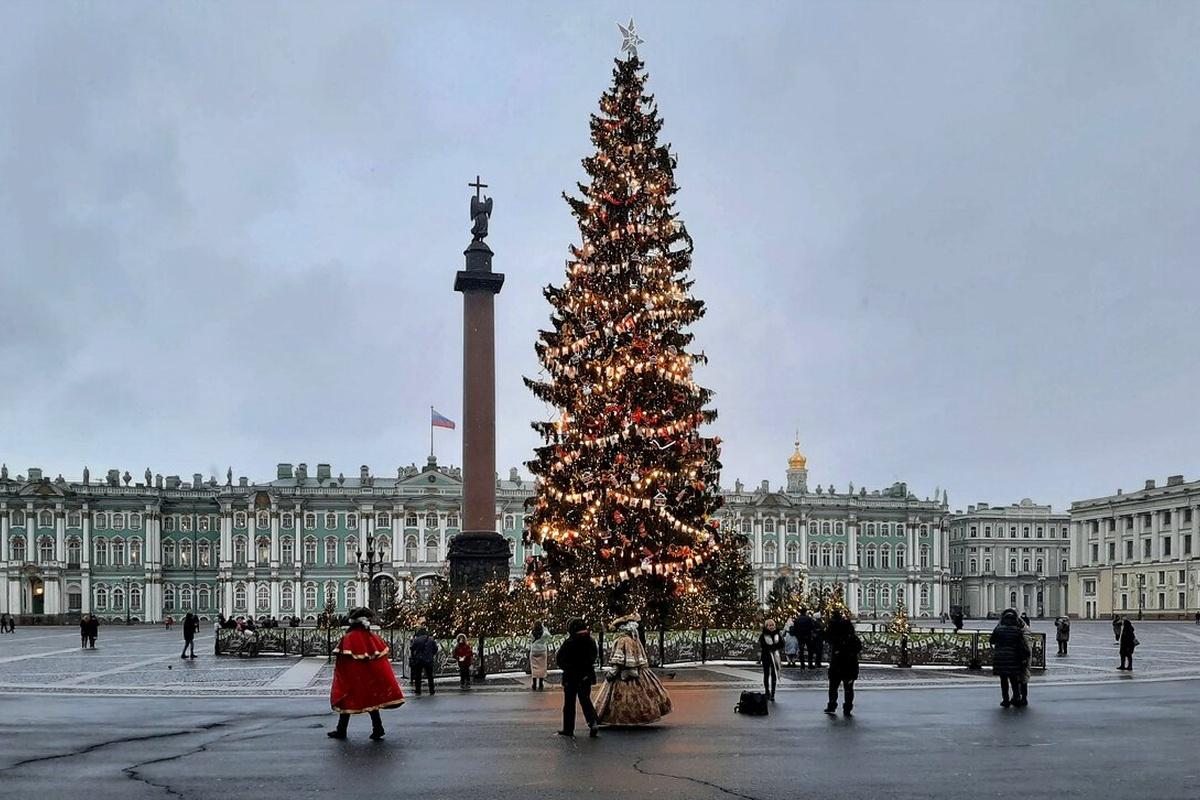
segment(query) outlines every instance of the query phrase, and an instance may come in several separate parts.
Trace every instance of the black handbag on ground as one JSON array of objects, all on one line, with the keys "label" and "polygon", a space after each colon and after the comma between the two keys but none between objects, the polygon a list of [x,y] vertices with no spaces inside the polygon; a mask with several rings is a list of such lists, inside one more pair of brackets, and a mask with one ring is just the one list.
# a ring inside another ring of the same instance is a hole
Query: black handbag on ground
[{"label": "black handbag on ground", "polygon": [[769,714],[768,705],[768,699],[766,694],[761,692],[743,691],[740,696],[740,700],[734,707],[735,712],[742,714],[753,716],[765,716]]}]

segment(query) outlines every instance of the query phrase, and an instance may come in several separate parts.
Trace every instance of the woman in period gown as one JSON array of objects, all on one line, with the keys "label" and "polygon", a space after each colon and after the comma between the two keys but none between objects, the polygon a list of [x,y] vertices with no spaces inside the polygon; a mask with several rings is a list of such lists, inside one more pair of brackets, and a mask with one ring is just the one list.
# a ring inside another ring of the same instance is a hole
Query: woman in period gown
[{"label": "woman in period gown", "polygon": [[617,635],[612,647],[608,670],[598,692],[595,702],[598,723],[606,725],[640,725],[653,723],[672,711],[672,702],[661,682],[651,669],[638,635],[639,616],[635,614],[614,620]]}]

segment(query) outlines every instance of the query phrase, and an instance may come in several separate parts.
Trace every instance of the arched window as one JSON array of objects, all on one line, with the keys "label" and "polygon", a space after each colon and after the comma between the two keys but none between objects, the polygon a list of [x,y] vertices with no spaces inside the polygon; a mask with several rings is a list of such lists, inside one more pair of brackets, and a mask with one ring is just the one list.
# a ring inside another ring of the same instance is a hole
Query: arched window
[{"label": "arched window", "polygon": [[163,525],[163,530],[170,532],[176,531],[176,517],[173,515],[164,515],[162,519]]},{"label": "arched window", "polygon": [[53,528],[54,526],[53,514],[48,510],[41,510],[38,515],[38,527],[43,528]]},{"label": "arched window", "polygon": [[828,535],[832,533],[832,527],[830,522],[824,521],[821,526],[823,534]]},{"label": "arched window", "polygon": [[425,539],[425,545],[426,555],[425,560],[428,562],[436,562],[439,560],[438,553],[438,543],[436,535],[428,534]]},{"label": "arched window", "polygon": [[1017,594],[1015,591],[1011,591],[1009,597],[1009,606],[1015,608],[1017,605]]},{"label": "arched window", "polygon": [[38,557],[39,563],[47,564],[54,561],[54,540],[50,537],[44,536],[39,539],[38,548]]},{"label": "arched window", "polygon": [[233,599],[234,607],[234,611],[247,612],[247,589],[245,583],[239,582],[234,585]]},{"label": "arched window", "polygon": [[1030,570],[1030,559],[1026,558],[1022,562],[1022,572],[1027,574]]},{"label": "arched window", "polygon": [[311,611],[317,608],[318,593],[316,582],[306,582],[303,589],[304,597],[304,609]]},{"label": "arched window", "polygon": [[866,551],[866,568],[871,569],[876,568],[876,547],[872,544],[867,546]]},{"label": "arched window", "polygon": [[411,528],[416,528],[418,525],[418,520],[417,516],[415,512],[411,511],[407,513],[405,521],[405,526]]},{"label": "arched window", "polygon": [[162,545],[162,563],[164,567],[174,567],[176,563],[176,549],[174,540],[165,540]]},{"label": "arched window", "polygon": [[891,550],[889,545],[885,544],[880,547],[880,569],[891,569]]},{"label": "arched window", "polygon": [[882,606],[887,607],[891,605],[891,587],[885,583],[880,589],[880,600]]},{"label": "arched window", "polygon": [[113,610],[119,611],[124,609],[124,603],[125,599],[124,594],[124,590],[119,586],[112,589],[111,594],[111,606]]},{"label": "arched window", "polygon": [[256,539],[256,561],[261,564],[269,563],[271,559],[270,546],[271,542],[269,537],[261,536]]},{"label": "arched window", "polygon": [[327,565],[333,565],[337,564],[338,558],[338,540],[333,537],[327,537],[324,542],[324,563]]},{"label": "arched window", "polygon": [[129,526],[130,530],[141,530],[141,515],[138,513],[130,513],[129,518]]},{"label": "arched window", "polygon": [[[100,537],[93,540],[93,564],[96,566],[106,566],[108,563],[108,558],[107,539]],[[13,560],[24,560],[24,540],[19,537],[13,540]],[[17,548],[19,542],[21,552],[18,557]]]},{"label": "arched window", "polygon": [[294,539],[290,536],[285,536],[280,539],[281,562],[285,564],[290,564],[294,562],[295,558]]},{"label": "arched window", "polygon": [[289,530],[294,527],[294,515],[290,512],[284,512],[281,516],[281,528]]},{"label": "arched window", "polygon": [[294,591],[291,582],[284,582],[281,587],[281,610],[286,611],[294,611]]},{"label": "arched window", "polygon": [[135,584],[130,586],[129,595],[129,602],[131,611],[142,611],[143,601],[142,590],[140,586]]},{"label": "arched window", "polygon": [[1044,571],[1044,560],[1040,558],[1036,562],[1036,572],[1040,574]]},{"label": "arched window", "polygon": [[304,550],[303,560],[305,565],[312,566],[316,564],[317,558],[317,539],[313,536],[306,536],[304,540],[303,550]]},{"label": "arched window", "polygon": [[259,511],[256,515],[256,526],[260,529],[266,529],[270,527],[270,517],[269,512],[265,511]]},{"label": "arched window", "polygon": [[346,605],[348,609],[356,607],[358,605],[357,598],[358,588],[356,582],[350,581],[345,584],[345,593]]},{"label": "arched window", "polygon": [[375,542],[377,557],[382,561],[387,562],[392,560],[392,551],[390,538],[386,536],[377,536]]},{"label": "arched window", "polygon": [[256,613],[264,613],[270,611],[270,598],[269,585],[265,583],[260,583],[256,588]]},{"label": "arched window", "polygon": [[333,512],[327,512],[324,516],[324,526],[326,530],[333,530],[337,528],[337,514]]},{"label": "arched window", "polygon": [[247,519],[246,512],[242,511],[237,511],[234,515],[234,527],[236,528],[243,529],[247,527]]},{"label": "arched window", "polygon": [[822,544],[821,553],[821,567],[830,567],[832,564],[832,546],[828,543]]},{"label": "arched window", "polygon": [[247,562],[248,552],[248,544],[246,536],[238,536],[233,538],[233,559],[236,566],[245,566]]},{"label": "arched window", "polygon": [[906,603],[907,599],[906,590],[904,586],[896,586],[896,599],[897,603]]},{"label": "arched window", "polygon": [[837,522],[835,525],[835,535],[844,535],[844,527],[842,522]]},{"label": "arched window", "polygon": [[[929,534],[929,529],[927,524],[921,524],[920,527],[920,535],[925,536]],[[927,595],[927,588],[926,590],[925,590]]]},{"label": "arched window", "polygon": [[81,514],[76,511],[71,511],[67,517],[67,527],[72,528],[81,528]]},{"label": "arched window", "polygon": [[787,562],[794,565],[799,563],[799,544],[793,541],[788,543],[786,547],[786,554]]},{"label": "arched window", "polygon": [[183,585],[180,590],[180,609],[186,611],[193,610],[193,591],[191,585]]},{"label": "arched window", "polygon": [[108,590],[107,586],[101,584],[96,586],[94,590],[94,604],[97,610],[103,610],[107,609],[108,603]]},{"label": "arched window", "polygon": [[834,552],[834,567],[845,567],[845,548],[844,544],[839,542],[835,545]]},{"label": "arched window", "polygon": [[1017,574],[1017,560],[1014,558],[1010,558],[1009,563],[1009,574]]},{"label": "arched window", "polygon": [[929,545],[920,545],[920,568],[926,568],[929,566]]},{"label": "arched window", "polygon": [[814,520],[808,524],[809,534],[812,535],[816,535],[818,532],[818,525]]},{"label": "arched window", "polygon": [[753,533],[753,521],[749,518],[741,518],[741,532],[748,535]]},{"label": "arched window", "polygon": [[[865,605],[873,609],[876,607],[876,594],[874,586],[868,585],[865,594]],[[860,585],[860,592],[862,587]]]},{"label": "arched window", "polygon": [[767,541],[763,547],[763,552],[764,562],[767,564],[777,564],[777,546],[775,542]]},{"label": "arched window", "polygon": [[390,527],[390,515],[386,512],[379,512],[376,516],[376,528],[385,528]]},{"label": "arched window", "polygon": [[876,531],[876,527],[874,523],[868,523],[866,526],[866,535],[871,536],[875,535]]},{"label": "arched window", "polygon": [[125,542],[122,538],[114,537],[111,544],[112,562],[113,566],[121,566],[125,564],[126,556]]},{"label": "arched window", "polygon": [[970,559],[969,564],[969,572],[973,574],[978,571],[977,566],[978,563],[976,559]]},{"label": "arched window", "polygon": [[409,563],[415,563],[418,559],[418,546],[417,537],[409,535],[405,541],[405,561]]},{"label": "arched window", "polygon": [[304,514],[304,528],[310,530],[317,528],[317,514],[309,512]]},{"label": "arched window", "polygon": [[20,510],[14,510],[12,513],[12,520],[11,525],[14,527],[25,527],[25,512]]},{"label": "arched window", "polygon": [[206,610],[211,608],[211,589],[206,585],[201,585],[197,592],[197,607]]},{"label": "arched window", "polygon": [[770,517],[764,518],[764,533],[774,533],[776,529],[775,519]]},{"label": "arched window", "polygon": [[331,580],[325,582],[324,591],[325,603],[333,603],[335,607],[338,605],[338,595],[337,584]]},{"label": "arched window", "polygon": [[446,524],[446,528],[454,528],[456,529],[460,527],[459,516],[456,512],[451,512],[447,515]]},{"label": "arched window", "polygon": [[193,556],[192,541],[184,540],[178,543],[179,555],[179,566],[187,568],[192,567]]},{"label": "arched window", "polygon": [[211,527],[210,517],[207,515],[202,515],[197,518],[197,530],[200,532],[208,532]]},{"label": "arched window", "polygon": [[923,609],[929,607],[929,586],[926,584],[921,584],[920,589],[920,605]]},{"label": "arched window", "polygon": [[992,563],[990,559],[984,559],[984,572],[988,573],[992,573]]},{"label": "arched window", "polygon": [[354,513],[348,513],[346,516],[346,528],[349,530],[357,530],[359,526],[358,515]]},{"label": "arched window", "polygon": [[[425,517],[425,528],[438,528],[438,517],[436,513],[430,510]],[[511,528],[512,526],[511,521],[505,528]]]},{"label": "arched window", "polygon": [[81,558],[82,544],[80,538],[73,537],[67,540],[67,560],[69,565],[76,566],[80,563]]},{"label": "arched window", "polygon": [[897,569],[904,569],[906,565],[906,548],[902,545],[897,545],[895,553],[895,563]]},{"label": "arched window", "polygon": [[818,555],[819,549],[817,543],[810,543],[808,550],[808,566],[816,566],[819,562]]},{"label": "arched window", "polygon": [[176,594],[175,587],[171,584],[164,584],[163,589],[163,605],[165,610],[174,610],[176,607]]},{"label": "arched window", "polygon": [[191,532],[192,528],[192,516],[189,514],[180,515],[179,522],[180,522],[179,529],[184,532]]},{"label": "arched window", "polygon": [[1061,564],[1061,573],[1065,575],[1068,571],[1068,563],[1067,559],[1062,559]]},{"label": "arched window", "polygon": [[797,520],[793,517],[786,518],[786,532],[790,534],[794,534],[798,532],[797,524]]}]

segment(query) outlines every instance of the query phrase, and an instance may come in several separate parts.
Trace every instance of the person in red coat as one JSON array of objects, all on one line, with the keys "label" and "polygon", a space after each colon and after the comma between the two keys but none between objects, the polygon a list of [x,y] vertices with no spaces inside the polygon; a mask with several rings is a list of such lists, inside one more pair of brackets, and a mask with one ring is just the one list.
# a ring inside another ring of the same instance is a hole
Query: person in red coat
[{"label": "person in red coat", "polygon": [[398,707],[404,703],[404,697],[388,658],[389,649],[386,643],[369,629],[369,621],[373,614],[368,608],[357,608],[350,613],[350,628],[339,642],[334,651],[336,659],[330,697],[331,709],[340,715],[336,729],[327,733],[330,738],[346,739],[350,714],[368,713],[372,721],[371,740],[382,739],[385,734],[379,713],[381,709]]}]

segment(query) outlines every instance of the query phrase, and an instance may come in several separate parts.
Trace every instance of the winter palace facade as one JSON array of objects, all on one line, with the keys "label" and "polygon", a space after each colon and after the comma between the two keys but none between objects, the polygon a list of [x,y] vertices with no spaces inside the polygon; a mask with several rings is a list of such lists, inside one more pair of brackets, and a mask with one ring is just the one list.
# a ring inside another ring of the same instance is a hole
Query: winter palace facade
[{"label": "winter palace facade", "polygon": [[[91,612],[109,621],[157,621],[192,610],[209,619],[217,614],[315,618],[330,598],[340,610],[365,603],[380,604],[401,593],[428,591],[444,568],[449,540],[460,528],[461,471],[431,459],[422,467],[401,467],[394,477],[377,477],[364,465],[355,477],[334,476],[329,465],[279,464],[275,481],[255,484],[228,474],[224,483],[195,474],[190,481],[146,474],[141,482],[112,469],[101,479],[51,480],[35,468],[13,478],[0,471],[0,611],[57,620]],[[786,487],[772,492],[765,481],[751,492],[738,483],[725,493],[722,521],[747,533],[761,599],[779,580],[805,580],[821,588],[843,584],[850,606],[863,614],[890,614],[901,599],[914,615],[935,616],[947,608],[946,499],[918,500],[900,483],[883,492],[808,490],[806,460],[797,449],[788,462]],[[497,478],[496,528],[510,540],[513,576],[522,574],[526,547],[521,540],[525,502],[534,488],[513,469],[506,480]],[[359,566],[370,552],[378,566],[368,571]]]}]

